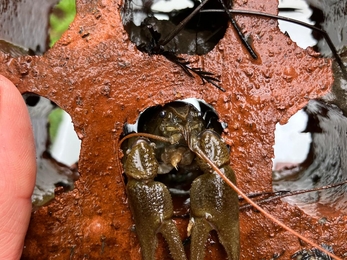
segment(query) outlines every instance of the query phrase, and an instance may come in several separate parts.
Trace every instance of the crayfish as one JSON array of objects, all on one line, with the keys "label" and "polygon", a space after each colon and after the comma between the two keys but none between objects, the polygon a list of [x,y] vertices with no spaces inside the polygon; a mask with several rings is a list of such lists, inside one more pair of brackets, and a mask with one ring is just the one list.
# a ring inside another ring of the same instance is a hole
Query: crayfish
[{"label": "crayfish", "polygon": [[167,242],[173,259],[187,259],[177,228],[172,218],[174,214],[172,198],[168,187],[155,179],[158,175],[170,176],[174,172],[182,177],[169,177],[179,182],[182,178],[185,182],[192,180],[189,191],[190,195],[190,218],[186,234],[191,237],[190,259],[203,260],[205,254],[204,245],[211,230],[216,230],[220,242],[224,247],[229,260],[239,259],[240,251],[239,232],[239,209],[238,194],[251,205],[269,219],[302,240],[335,259],[340,259],[327,250],[291,229],[256,204],[237,188],[235,175],[230,166],[229,151],[227,146],[216,131],[210,128],[210,121],[203,118],[201,113],[192,105],[181,102],[173,102],[151,112],[151,116],[143,125],[140,132],[127,134],[121,141],[119,145],[128,139],[129,146],[125,156],[124,169],[127,179],[126,189],[130,208],[136,227],[136,233],[140,243],[143,260],[154,259],[157,245],[156,234],[161,233]]},{"label": "crayfish", "polygon": [[[128,200],[135,224],[137,236],[140,243],[143,260],[154,259],[155,250],[157,245],[156,234],[161,233],[167,242],[173,259],[187,259],[177,228],[172,220],[173,214],[173,204],[169,190],[163,183],[154,180],[158,174],[168,174],[175,169],[183,169],[176,174],[188,175],[200,169],[201,175],[193,174],[194,178],[190,188],[190,218],[187,232],[191,238],[190,259],[203,259],[205,253],[203,249],[206,241],[211,230],[216,230],[219,240],[224,247],[229,259],[239,259],[239,210],[237,193],[231,188],[224,181],[205,160],[212,161],[229,180],[236,184],[235,174],[230,166],[229,151],[227,146],[216,131],[209,129],[201,114],[193,105],[180,102],[174,102],[164,106],[151,120],[160,122],[153,128],[150,123],[143,127],[149,132],[130,134],[124,138],[137,137],[126,154],[126,159],[124,165],[124,170],[128,179],[126,187]],[[147,138],[154,139],[154,146]]]}]

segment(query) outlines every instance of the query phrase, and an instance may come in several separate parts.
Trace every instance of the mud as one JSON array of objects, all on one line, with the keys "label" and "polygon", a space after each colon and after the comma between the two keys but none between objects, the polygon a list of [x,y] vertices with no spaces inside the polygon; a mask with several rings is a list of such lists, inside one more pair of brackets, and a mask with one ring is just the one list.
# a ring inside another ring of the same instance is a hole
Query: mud
[{"label": "mud", "polygon": [[[33,212],[22,259],[140,259],[140,249],[136,238],[124,188],[118,143],[125,122],[134,123],[139,113],[148,107],[190,97],[203,99],[214,107],[222,120],[229,125],[222,136],[231,148],[231,164],[237,175],[239,187],[245,192],[272,191],[271,174],[275,126],[277,122],[285,123],[290,116],[307,104],[309,100],[319,97],[328,92],[332,82],[331,61],[321,58],[314,51],[301,49],[279,30],[276,21],[262,18],[235,16],[244,33],[251,35],[259,60],[253,61],[240,43],[233,29],[229,27],[224,37],[213,51],[203,56],[186,56],[194,65],[219,75],[225,94],[208,84],[202,85],[200,79],[188,77],[182,70],[161,56],[152,56],[139,52],[131,42],[121,23],[120,12],[122,1],[101,0],[97,1],[78,1],[77,2],[77,16],[69,29],[52,49],[41,56],[13,58],[0,53],[0,72],[14,82],[21,92],[32,92],[48,98],[70,114],[76,131],[82,143],[79,165],[80,178],[72,192],[58,194],[50,204]],[[282,255],[280,259],[288,259],[295,252],[305,247],[298,239],[275,225],[254,210],[240,211],[241,231],[241,259],[269,259],[278,254]],[[319,217],[306,215],[302,210],[285,202],[276,201],[264,206],[268,211],[291,227],[320,244],[333,245],[334,252],[341,257],[346,253],[345,241],[347,216],[324,216],[327,221],[321,222]],[[277,1],[250,1],[234,1],[234,8],[264,11],[277,14]],[[223,250],[215,242],[217,236],[213,235],[206,245],[207,259],[225,259]],[[170,259],[165,243],[161,240],[157,254],[159,259]],[[183,239],[186,235],[187,219],[176,219]]]}]

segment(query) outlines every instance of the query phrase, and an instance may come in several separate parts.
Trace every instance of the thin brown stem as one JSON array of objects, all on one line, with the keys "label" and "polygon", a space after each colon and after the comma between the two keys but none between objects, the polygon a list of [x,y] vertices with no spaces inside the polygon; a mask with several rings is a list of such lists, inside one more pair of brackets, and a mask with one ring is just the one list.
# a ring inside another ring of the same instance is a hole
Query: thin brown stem
[{"label": "thin brown stem", "polygon": [[174,38],[184,27],[192,18],[197,13],[201,10],[201,8],[210,0],[204,0],[199,6],[193,10],[193,12],[189,15],[175,27],[175,28],[163,41],[159,41],[160,46],[164,46]]},{"label": "thin brown stem", "polygon": [[[256,11],[238,10],[229,10],[229,12],[235,14],[250,15],[259,16],[263,17],[276,19],[285,21],[300,25],[319,32],[322,34],[332,52],[335,59],[341,69],[342,73],[345,78],[347,78],[347,71],[345,66],[342,60],[338,54],[336,49],[330,37],[326,31],[322,29],[318,28],[314,26],[298,20],[282,16],[279,16]],[[214,9],[207,9],[199,11],[202,12],[225,12],[225,10],[221,9],[220,10]]]}]

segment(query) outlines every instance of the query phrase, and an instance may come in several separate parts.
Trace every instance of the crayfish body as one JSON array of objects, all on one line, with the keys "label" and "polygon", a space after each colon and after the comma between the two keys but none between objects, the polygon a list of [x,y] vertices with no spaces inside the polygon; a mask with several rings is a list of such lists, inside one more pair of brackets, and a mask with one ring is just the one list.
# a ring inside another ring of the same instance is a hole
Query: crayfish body
[{"label": "crayfish body", "polygon": [[[205,251],[205,244],[210,232],[216,229],[220,242],[224,247],[229,259],[234,260],[239,259],[239,223],[238,196],[211,167],[203,158],[202,154],[215,164],[226,177],[234,183],[236,183],[235,175],[229,164],[229,150],[218,134],[214,130],[206,129],[207,125],[194,106],[183,103],[177,102],[164,106],[158,115],[160,119],[158,124],[153,127],[150,122],[143,127],[151,134],[150,138],[154,140],[154,145],[150,143],[148,139],[141,137],[135,140],[127,154],[124,169],[128,179],[126,190],[131,211],[135,222],[136,232],[140,243],[143,260],[155,259],[155,250],[157,246],[157,233],[161,233],[168,244],[172,258],[176,260],[181,259],[187,259],[177,228],[172,219],[174,210],[171,195],[168,188],[163,183],[154,180],[158,174],[165,175],[176,169],[180,174],[198,170],[200,175],[193,174],[194,178],[191,183],[190,192],[190,219],[187,231],[191,237],[190,252],[190,259],[199,260],[204,259]],[[139,133],[135,135],[149,137],[144,133]]]}]

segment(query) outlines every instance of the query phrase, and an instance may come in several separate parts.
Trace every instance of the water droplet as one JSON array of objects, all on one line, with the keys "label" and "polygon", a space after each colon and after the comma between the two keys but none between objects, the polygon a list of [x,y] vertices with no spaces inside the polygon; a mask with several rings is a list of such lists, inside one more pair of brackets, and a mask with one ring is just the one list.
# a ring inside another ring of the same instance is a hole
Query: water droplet
[{"label": "water droplet", "polygon": [[303,58],[303,54],[300,50],[300,52],[296,52],[295,55],[298,59],[299,59]]},{"label": "water droplet", "polygon": [[272,77],[273,73],[270,69],[266,69],[262,70],[262,73],[264,77],[268,79]]},{"label": "water droplet", "polygon": [[268,56],[270,57],[274,57],[274,52],[270,50],[268,50]]},{"label": "water droplet", "polygon": [[312,64],[308,66],[307,65],[306,70],[309,74],[310,73],[314,72],[317,68],[317,66]]},{"label": "water droplet", "polygon": [[320,84],[320,89],[323,91],[327,89],[329,87],[327,85],[323,84],[321,86]]},{"label": "water droplet", "polygon": [[85,137],[84,136],[81,132],[76,132],[79,139],[81,140]]},{"label": "water droplet", "polygon": [[238,130],[240,127],[238,123],[235,123],[233,126],[234,131],[235,130]]},{"label": "water droplet", "polygon": [[318,223],[322,225],[326,224],[328,221],[326,217],[321,217],[323,218],[319,219]]},{"label": "water droplet", "polygon": [[254,72],[255,71],[251,68],[247,68],[243,70],[246,76],[250,77],[253,76]]},{"label": "water droplet", "polygon": [[320,58],[320,53],[316,52],[312,47],[308,47],[306,50],[306,52],[309,56],[318,58],[319,56]]},{"label": "water droplet", "polygon": [[32,61],[32,57],[31,56],[27,56],[26,55],[25,60],[27,63],[31,63]]},{"label": "water droplet", "polygon": [[294,67],[290,66],[286,66],[283,71],[282,76],[287,82],[291,82],[293,79],[293,78],[297,77],[297,73]]}]

